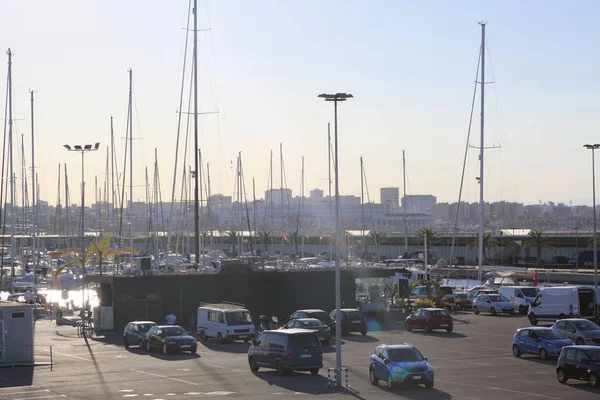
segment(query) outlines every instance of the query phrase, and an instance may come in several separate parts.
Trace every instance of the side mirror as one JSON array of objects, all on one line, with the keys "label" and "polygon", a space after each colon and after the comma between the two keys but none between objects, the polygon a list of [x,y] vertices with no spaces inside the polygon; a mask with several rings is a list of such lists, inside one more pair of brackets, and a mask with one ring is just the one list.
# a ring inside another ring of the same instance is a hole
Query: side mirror
[{"label": "side mirror", "polygon": [[386,365],[390,364],[389,363],[389,359],[384,359],[385,366]]},{"label": "side mirror", "polygon": [[423,358],[425,359],[423,360],[428,361],[428,358],[426,357]]},{"label": "side mirror", "polygon": [[273,316],[272,319],[273,322],[278,323],[279,322],[277,317],[275,316]]}]

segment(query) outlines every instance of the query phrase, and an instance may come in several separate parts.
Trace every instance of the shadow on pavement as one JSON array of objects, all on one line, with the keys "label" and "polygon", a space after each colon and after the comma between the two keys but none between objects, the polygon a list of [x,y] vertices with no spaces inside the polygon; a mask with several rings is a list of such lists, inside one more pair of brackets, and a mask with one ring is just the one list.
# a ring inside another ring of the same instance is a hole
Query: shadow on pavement
[{"label": "shadow on pavement", "polygon": [[569,382],[565,385],[571,388],[577,389],[588,393],[600,394],[600,389],[596,388],[592,388],[587,381],[582,381],[574,380],[575,379],[568,381]]},{"label": "shadow on pavement", "polygon": [[451,394],[444,392],[434,388],[430,389],[420,386],[404,384],[400,385],[396,385],[392,390],[389,390],[383,386],[380,386],[380,389],[387,392],[391,394],[395,394],[402,397],[407,399],[418,400],[449,400],[453,398]]},{"label": "shadow on pavement", "polygon": [[31,386],[33,379],[34,367],[30,366],[24,366],[20,367],[0,367],[0,388],[16,387],[21,386]]},{"label": "shadow on pavement", "polygon": [[153,349],[153,351],[149,352],[144,351],[144,354],[151,356],[151,357],[165,361],[177,361],[195,359],[201,358],[201,355],[197,353],[196,354],[192,354],[188,352],[184,352],[170,353],[165,355],[158,350]]},{"label": "shadow on pavement", "polygon": [[271,386],[277,387],[297,393],[316,395],[322,395],[326,396],[339,392],[339,389],[333,387],[329,387],[326,376],[320,375],[312,375],[308,372],[291,372],[283,376],[279,376],[276,371],[268,369],[261,369],[258,372],[254,373],[254,376],[264,381]]},{"label": "shadow on pavement", "polygon": [[247,354],[249,348],[251,344],[249,343],[238,342],[222,343],[213,342],[209,340],[208,342],[204,342],[198,341],[198,350],[200,353],[203,349],[212,351],[236,354]]},{"label": "shadow on pavement", "polygon": [[543,360],[538,356],[531,354],[522,354],[520,358],[529,362],[532,362],[545,365],[556,367],[557,362],[557,358],[553,357],[550,358],[546,360]]},{"label": "shadow on pavement", "polygon": [[369,335],[364,336],[355,334],[353,335],[347,335],[343,336],[343,340],[344,339],[351,342],[361,342],[365,343],[372,342],[376,342],[379,340]]},{"label": "shadow on pavement", "polygon": [[418,335],[422,335],[431,337],[435,337],[447,339],[455,339],[466,338],[467,336],[463,334],[456,332],[450,332],[434,331],[427,333],[423,331],[418,331],[413,330],[413,331],[407,333]]}]

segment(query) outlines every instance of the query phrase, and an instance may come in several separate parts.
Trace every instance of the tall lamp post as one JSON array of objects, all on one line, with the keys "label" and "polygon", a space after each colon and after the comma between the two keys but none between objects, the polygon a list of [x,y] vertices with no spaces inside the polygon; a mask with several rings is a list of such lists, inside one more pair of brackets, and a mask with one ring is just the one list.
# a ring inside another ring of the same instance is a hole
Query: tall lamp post
[{"label": "tall lamp post", "polygon": [[596,204],[595,193],[596,195],[595,186],[595,161],[594,150],[600,148],[600,144],[586,144],[582,147],[591,150],[592,156],[592,161],[593,197],[593,241],[594,263],[594,285],[596,293],[598,289],[597,264],[597,235],[596,212]]},{"label": "tall lamp post", "polygon": [[334,163],[335,185],[335,275],[336,326],[335,328],[336,346],[336,385],[341,386],[341,296],[341,279],[338,244],[339,240],[339,190],[338,167],[338,135],[337,112],[338,102],[343,102],[350,98],[354,98],[352,94],[343,93],[329,94],[324,93],[317,96],[327,101],[334,103]]},{"label": "tall lamp post", "polygon": [[81,197],[81,249],[82,253],[81,257],[82,277],[82,309],[81,316],[82,322],[84,322],[85,314],[85,297],[84,286],[86,273],[85,266],[85,247],[84,224],[85,195],[85,190],[84,159],[85,153],[92,151],[98,151],[100,143],[98,141],[95,145],[87,144],[83,146],[79,145],[75,145],[72,147],[69,145],[63,145],[69,151],[81,152],[82,168]]}]

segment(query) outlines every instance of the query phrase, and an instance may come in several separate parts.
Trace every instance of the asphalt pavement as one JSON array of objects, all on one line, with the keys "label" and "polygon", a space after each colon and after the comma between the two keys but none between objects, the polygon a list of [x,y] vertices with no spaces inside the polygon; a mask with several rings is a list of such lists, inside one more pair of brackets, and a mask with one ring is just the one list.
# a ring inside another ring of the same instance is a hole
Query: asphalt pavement
[{"label": "asphalt pavement", "polygon": [[[335,362],[335,347],[324,347],[324,369],[317,375],[297,372],[281,378],[274,371],[262,369],[254,374],[248,369],[246,353],[249,345],[240,342],[220,344],[215,342],[199,343],[197,355],[148,353],[133,346],[126,350],[122,345],[122,334],[117,332],[86,340],[77,337],[74,327],[56,326],[54,322],[40,320],[36,324],[36,361],[40,364],[34,367],[0,368],[0,400],[67,399],[203,399],[207,398],[256,399],[301,399],[308,398],[331,399],[412,399],[444,400],[455,399],[486,400],[504,399],[523,400],[599,399],[600,389],[591,389],[586,382],[570,381],[566,386],[557,382],[555,374],[556,360],[543,361],[534,356],[512,357],[511,340],[516,329],[530,325],[524,316],[489,316],[462,312],[455,314],[455,327],[452,333],[442,331],[426,334],[422,331],[406,332],[401,329],[375,331],[376,327],[365,337],[355,334],[343,338],[343,365],[348,368],[348,388],[328,388],[327,367],[333,367]],[[435,388],[413,387],[399,387],[389,391],[382,382],[373,387],[368,380],[369,357],[379,343],[393,344],[409,343],[418,347],[436,370]],[[49,367],[51,345],[54,365]]]}]

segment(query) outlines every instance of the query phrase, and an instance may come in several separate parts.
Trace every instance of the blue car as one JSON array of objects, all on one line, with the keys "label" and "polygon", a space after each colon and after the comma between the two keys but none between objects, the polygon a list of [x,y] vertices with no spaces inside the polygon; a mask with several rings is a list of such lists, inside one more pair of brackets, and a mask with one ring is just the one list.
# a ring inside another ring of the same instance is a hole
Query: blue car
[{"label": "blue car", "polygon": [[136,345],[143,349],[146,345],[147,336],[147,332],[153,327],[157,325],[155,322],[149,321],[135,321],[127,324],[124,330],[123,339],[125,348],[129,348],[130,345]]},{"label": "blue car", "polygon": [[532,354],[539,355],[541,359],[545,360],[551,357],[558,357],[563,347],[575,344],[562,333],[551,328],[536,327],[518,329],[513,338],[512,352],[515,357],[519,357],[523,354]]},{"label": "blue car", "polygon": [[406,344],[400,345],[387,345],[383,344],[378,346],[370,359],[369,376],[372,385],[377,385],[380,380],[385,380],[388,389],[392,389],[396,383],[410,383],[423,384],[428,388],[433,388],[434,384],[434,370],[427,360],[418,349],[411,345]]}]

